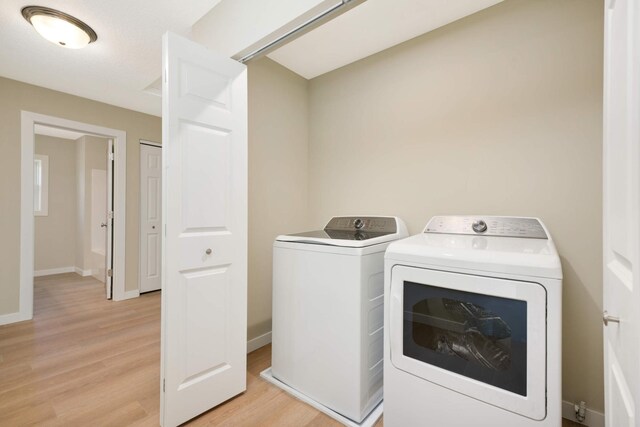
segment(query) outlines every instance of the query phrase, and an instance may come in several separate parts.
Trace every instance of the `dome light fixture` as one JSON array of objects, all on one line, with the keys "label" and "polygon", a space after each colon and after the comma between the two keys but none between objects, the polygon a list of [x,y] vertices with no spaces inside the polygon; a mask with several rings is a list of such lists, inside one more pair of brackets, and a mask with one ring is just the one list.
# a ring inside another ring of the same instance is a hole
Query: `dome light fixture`
[{"label": "dome light fixture", "polygon": [[83,22],[72,16],[57,10],[45,7],[37,6],[26,6],[21,11],[22,15],[35,29],[41,36],[55,44],[64,47],[74,49],[79,49],[97,40],[97,35],[93,29]]}]

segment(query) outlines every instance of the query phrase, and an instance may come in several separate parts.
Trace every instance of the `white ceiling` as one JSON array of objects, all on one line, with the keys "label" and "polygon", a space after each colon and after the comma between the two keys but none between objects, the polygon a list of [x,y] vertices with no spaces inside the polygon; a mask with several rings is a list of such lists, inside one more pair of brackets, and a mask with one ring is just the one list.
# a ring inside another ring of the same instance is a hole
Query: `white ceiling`
[{"label": "white ceiling", "polygon": [[[188,36],[194,24],[222,0],[215,0],[87,0],[79,1],[57,0],[42,0],[36,4],[65,11],[89,24],[98,33],[98,40],[82,50],[60,48],[40,37],[21,15],[20,10],[25,5],[24,0],[0,0],[0,76],[154,115],[161,115],[161,101],[159,92],[161,68],[161,37],[167,30]],[[502,1],[498,0],[367,0],[344,14],[306,34],[268,56],[306,78],[312,78],[368,56]]]},{"label": "white ceiling", "polygon": [[0,5],[0,76],[9,78],[126,108],[157,115],[161,114],[161,101],[158,96],[144,91],[161,73],[161,36],[168,30],[187,36],[193,24],[222,0],[125,0],[85,0],[79,1],[57,0],[41,0],[35,4],[57,9],[77,17],[92,27],[98,35],[98,41],[83,49],[76,50],[59,47],[42,38],[21,15],[21,8],[29,4],[22,0],[1,0]]},{"label": "white ceiling", "polygon": [[329,22],[315,29],[269,54],[268,57],[304,77],[310,79],[354,62],[484,9],[502,1],[501,0],[368,0]]},{"label": "white ceiling", "polygon": [[81,137],[85,135],[85,133],[54,127],[44,125],[36,124],[34,127],[34,133],[38,135],[42,135],[71,140],[76,140]]}]

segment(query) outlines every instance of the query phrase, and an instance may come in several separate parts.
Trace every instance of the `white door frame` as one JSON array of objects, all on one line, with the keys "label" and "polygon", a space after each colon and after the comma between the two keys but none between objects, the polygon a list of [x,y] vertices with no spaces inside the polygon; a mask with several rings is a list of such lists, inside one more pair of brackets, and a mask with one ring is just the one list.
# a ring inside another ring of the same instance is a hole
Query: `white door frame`
[{"label": "white door frame", "polygon": [[[143,199],[139,198],[139,222],[140,226],[139,233],[139,260],[138,277],[138,289],[141,293],[142,275],[142,268],[140,268],[142,261],[142,257],[143,233],[143,229],[142,225],[144,219],[142,213],[142,200]],[[147,145],[156,147],[162,149],[162,144],[152,141],[141,139],[139,141],[139,145]],[[161,237],[164,238],[164,233],[161,233]],[[142,172],[142,168],[140,168],[140,173]],[[139,184],[142,185],[142,180]]]},{"label": "white door frame", "polygon": [[114,195],[114,222],[116,226],[114,236],[113,281],[114,285],[113,300],[120,300],[127,299],[125,292],[125,248],[126,194],[126,132],[121,130],[113,129],[26,111],[21,111],[21,163],[20,252],[20,304],[19,317],[16,321],[33,319],[34,239],[33,192],[33,169],[35,140],[34,131],[34,125],[39,124],[77,131],[101,137],[112,138],[115,146]]},{"label": "white door frame", "polygon": [[640,426],[640,380],[638,336],[640,332],[640,315],[637,308],[640,297],[640,229],[637,224],[640,213],[640,118],[640,24],[640,4],[634,0],[606,0],[604,4],[604,57],[603,160],[603,317],[605,426]]}]

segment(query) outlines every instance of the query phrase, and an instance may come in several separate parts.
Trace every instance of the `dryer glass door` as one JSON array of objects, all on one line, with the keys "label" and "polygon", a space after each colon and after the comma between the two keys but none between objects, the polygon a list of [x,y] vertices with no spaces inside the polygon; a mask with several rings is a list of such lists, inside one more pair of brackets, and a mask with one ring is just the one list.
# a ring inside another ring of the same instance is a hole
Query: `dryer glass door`
[{"label": "dryer glass door", "polygon": [[403,355],[526,397],[527,375],[527,302],[493,295],[487,295],[405,281],[403,293]]},{"label": "dryer glass door", "polygon": [[392,362],[396,367],[448,388],[534,419],[542,419],[546,416],[545,393],[545,331],[546,293],[543,287],[536,283],[475,276],[400,266],[395,266],[392,271],[390,329]]}]

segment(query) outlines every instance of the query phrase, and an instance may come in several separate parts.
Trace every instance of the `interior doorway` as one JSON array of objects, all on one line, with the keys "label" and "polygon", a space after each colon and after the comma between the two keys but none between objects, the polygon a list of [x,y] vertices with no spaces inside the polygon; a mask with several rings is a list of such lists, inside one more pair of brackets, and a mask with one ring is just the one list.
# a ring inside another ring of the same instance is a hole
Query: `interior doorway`
[{"label": "interior doorway", "polygon": [[[107,201],[107,223],[106,247],[104,252],[105,262],[105,296],[118,300],[127,299],[125,288],[125,233],[126,167],[126,132],[119,130],[23,111],[21,117],[21,219],[20,234],[21,238],[20,259],[20,320],[27,320],[33,318],[33,279],[35,271],[35,231],[34,208],[42,208],[41,202],[36,202],[37,191],[42,191],[42,177],[36,177],[37,168],[42,168],[42,163],[36,167],[35,144],[35,126],[43,126],[64,131],[73,131],[94,137],[100,137],[111,141],[112,148],[106,156],[114,162],[107,168],[104,180],[108,186],[107,195],[112,194]],[[36,186],[36,178],[40,179],[40,187]],[[101,245],[97,238],[96,245]],[[112,191],[108,188],[111,184]]]},{"label": "interior doorway", "polygon": [[113,175],[112,162],[109,158],[112,146],[112,139],[87,134],[78,131],[37,124],[34,127],[35,138],[34,151],[34,233],[35,237],[34,266],[34,276],[39,277],[65,273],[75,273],[83,277],[91,276],[103,284],[107,298],[111,298],[112,284],[108,275],[111,268],[109,249],[113,247],[109,215],[113,199],[113,189],[106,178]]}]

